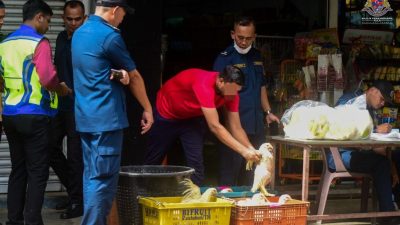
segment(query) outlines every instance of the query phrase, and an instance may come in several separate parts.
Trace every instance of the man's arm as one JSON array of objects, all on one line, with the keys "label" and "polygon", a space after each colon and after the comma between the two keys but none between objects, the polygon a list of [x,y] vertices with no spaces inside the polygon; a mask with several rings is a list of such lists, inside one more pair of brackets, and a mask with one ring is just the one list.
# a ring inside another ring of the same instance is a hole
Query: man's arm
[{"label": "man's arm", "polygon": [[228,131],[219,121],[218,113],[215,108],[205,108],[203,107],[201,108],[211,132],[213,132],[220,141],[241,155],[247,160],[257,161],[258,162],[261,158],[261,154],[253,149],[253,148],[249,142],[244,144],[249,144],[247,147],[242,144],[231,135]]},{"label": "man's arm", "polygon": [[154,122],[152,111],[152,107],[148,98],[144,82],[139,72],[136,69],[129,72],[129,80],[130,78],[129,85],[130,91],[144,109],[141,122],[142,130],[142,134],[146,133],[151,127]]},{"label": "man's arm", "polygon": [[254,148],[248,138],[247,135],[241,125],[239,114],[238,112],[230,112],[226,109],[224,110],[226,122],[226,126],[228,130],[236,140],[237,140],[241,143],[249,148]]},{"label": "man's arm", "polygon": [[45,88],[50,91],[56,91],[58,95],[62,96],[67,95],[72,93],[72,90],[63,82],[60,83],[58,78],[56,74],[56,70],[52,62],[52,58],[51,53],[52,53],[50,44],[47,39],[42,39],[44,40],[40,41],[35,51],[33,59],[33,63],[36,65],[36,69],[38,74],[41,85]]},{"label": "man's arm", "polygon": [[276,122],[279,124],[280,122],[279,118],[272,113],[268,98],[267,90],[265,86],[262,86],[261,89],[261,100],[262,108],[264,111],[265,112],[269,111],[271,113],[268,113],[265,117],[265,119],[267,122],[269,124],[275,121]]}]

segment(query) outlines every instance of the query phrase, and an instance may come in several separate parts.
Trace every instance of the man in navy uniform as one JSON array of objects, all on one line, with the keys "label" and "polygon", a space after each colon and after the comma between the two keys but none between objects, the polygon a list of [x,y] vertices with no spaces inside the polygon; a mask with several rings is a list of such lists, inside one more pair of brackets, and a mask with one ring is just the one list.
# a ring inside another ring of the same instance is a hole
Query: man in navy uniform
[{"label": "man in navy uniform", "polygon": [[[245,75],[245,84],[239,93],[240,97],[239,112],[241,123],[251,142],[254,147],[258,148],[261,144],[265,142],[264,122],[271,123],[275,121],[279,123],[279,118],[272,113],[267,94],[266,86],[266,81],[263,64],[260,52],[252,46],[256,36],[255,29],[255,23],[253,19],[248,17],[240,17],[235,20],[231,34],[234,43],[219,55],[214,63],[214,70],[220,72],[228,65],[232,65],[241,69]],[[250,185],[253,179],[253,172],[245,170],[246,160],[235,152],[230,150],[226,145],[219,144],[219,155],[220,159],[219,164],[219,185]]]}]

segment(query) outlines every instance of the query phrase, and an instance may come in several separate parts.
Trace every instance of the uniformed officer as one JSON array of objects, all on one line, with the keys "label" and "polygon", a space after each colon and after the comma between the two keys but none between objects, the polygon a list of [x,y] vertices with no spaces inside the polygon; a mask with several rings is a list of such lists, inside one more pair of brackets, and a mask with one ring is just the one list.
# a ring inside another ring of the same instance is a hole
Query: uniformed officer
[{"label": "uniformed officer", "polygon": [[144,81],[129,53],[118,28],[125,15],[134,11],[128,4],[127,0],[97,0],[95,14],[90,16],[87,21],[74,32],[71,43],[73,72],[73,81],[75,93],[75,114],[76,128],[80,135],[82,146],[84,167],[83,180],[84,213],[80,225],[107,225],[107,216],[110,211],[114,197],[116,193],[120,166],[123,137],[123,129],[129,125],[126,113],[126,106],[124,85],[129,85],[130,91],[144,109],[141,121],[142,134],[148,131],[153,123],[152,107],[146,93]]},{"label": "uniformed officer", "polygon": [[[263,64],[260,52],[251,45],[256,37],[254,20],[248,17],[240,17],[235,20],[231,34],[234,44],[230,46],[218,56],[214,63],[214,71],[221,71],[228,65],[233,65],[240,68],[245,75],[245,83],[239,94],[240,98],[239,112],[241,123],[249,138],[254,147],[258,148],[265,140],[264,119],[268,124],[275,121],[279,123],[279,118],[272,113],[267,94],[266,86],[266,81]],[[219,184],[232,186],[235,185],[250,185],[253,178],[253,172],[245,170],[246,161],[240,155],[233,151],[223,144],[219,144],[219,155],[220,159],[219,166]]]}]

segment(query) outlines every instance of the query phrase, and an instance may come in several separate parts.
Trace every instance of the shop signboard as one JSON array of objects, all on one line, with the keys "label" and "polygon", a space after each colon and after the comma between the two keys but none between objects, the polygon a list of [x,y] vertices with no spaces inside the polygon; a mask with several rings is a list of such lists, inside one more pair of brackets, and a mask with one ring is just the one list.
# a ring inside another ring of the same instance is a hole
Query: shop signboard
[{"label": "shop signboard", "polygon": [[346,29],[344,33],[343,39],[343,43],[348,44],[350,44],[354,42],[358,42],[366,44],[384,44],[391,45],[393,38],[394,34],[390,31],[383,31],[364,29]]}]

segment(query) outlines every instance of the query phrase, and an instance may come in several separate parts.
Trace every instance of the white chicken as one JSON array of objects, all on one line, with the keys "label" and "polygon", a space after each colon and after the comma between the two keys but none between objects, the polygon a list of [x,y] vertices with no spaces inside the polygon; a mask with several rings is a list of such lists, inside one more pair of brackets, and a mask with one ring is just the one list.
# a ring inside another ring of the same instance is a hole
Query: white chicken
[{"label": "white chicken", "polygon": [[279,205],[280,203],[281,205],[286,203],[290,200],[292,200],[291,196],[287,194],[284,194],[280,196],[278,201]]},{"label": "white chicken", "polygon": [[[275,195],[270,193],[266,190],[265,186],[269,184],[271,182],[272,174],[274,169],[274,165],[273,146],[269,143],[265,143],[260,146],[259,150],[262,155],[262,157],[258,164],[256,166],[254,173],[254,179],[253,184],[251,190],[254,194],[258,189],[263,195],[268,196],[273,196]],[[251,170],[253,166],[254,161],[248,161],[246,165],[246,170]]]},{"label": "white chicken", "polygon": [[292,199],[290,195],[286,194],[280,196],[278,202],[273,202],[268,200],[266,196],[263,195],[265,194],[259,193],[255,193],[252,198],[248,198],[237,201],[237,205],[240,206],[268,206],[275,207],[280,206],[285,204]]},{"label": "white chicken", "polygon": [[254,194],[251,199],[251,201],[258,205],[262,205],[267,203],[269,202],[267,198],[264,194],[260,193],[256,193],[258,194]]},{"label": "white chicken", "polygon": [[187,203],[208,202],[213,202],[217,201],[217,190],[214,188],[208,188],[202,195],[200,189],[200,188],[192,182],[189,178],[185,178],[184,180],[180,182],[184,189],[183,193],[183,197],[181,201],[183,203]]},{"label": "white chicken", "polygon": [[253,195],[252,198],[248,198],[240,200],[237,203],[238,206],[255,206],[268,205],[270,203],[266,197],[261,193],[257,193]]}]

